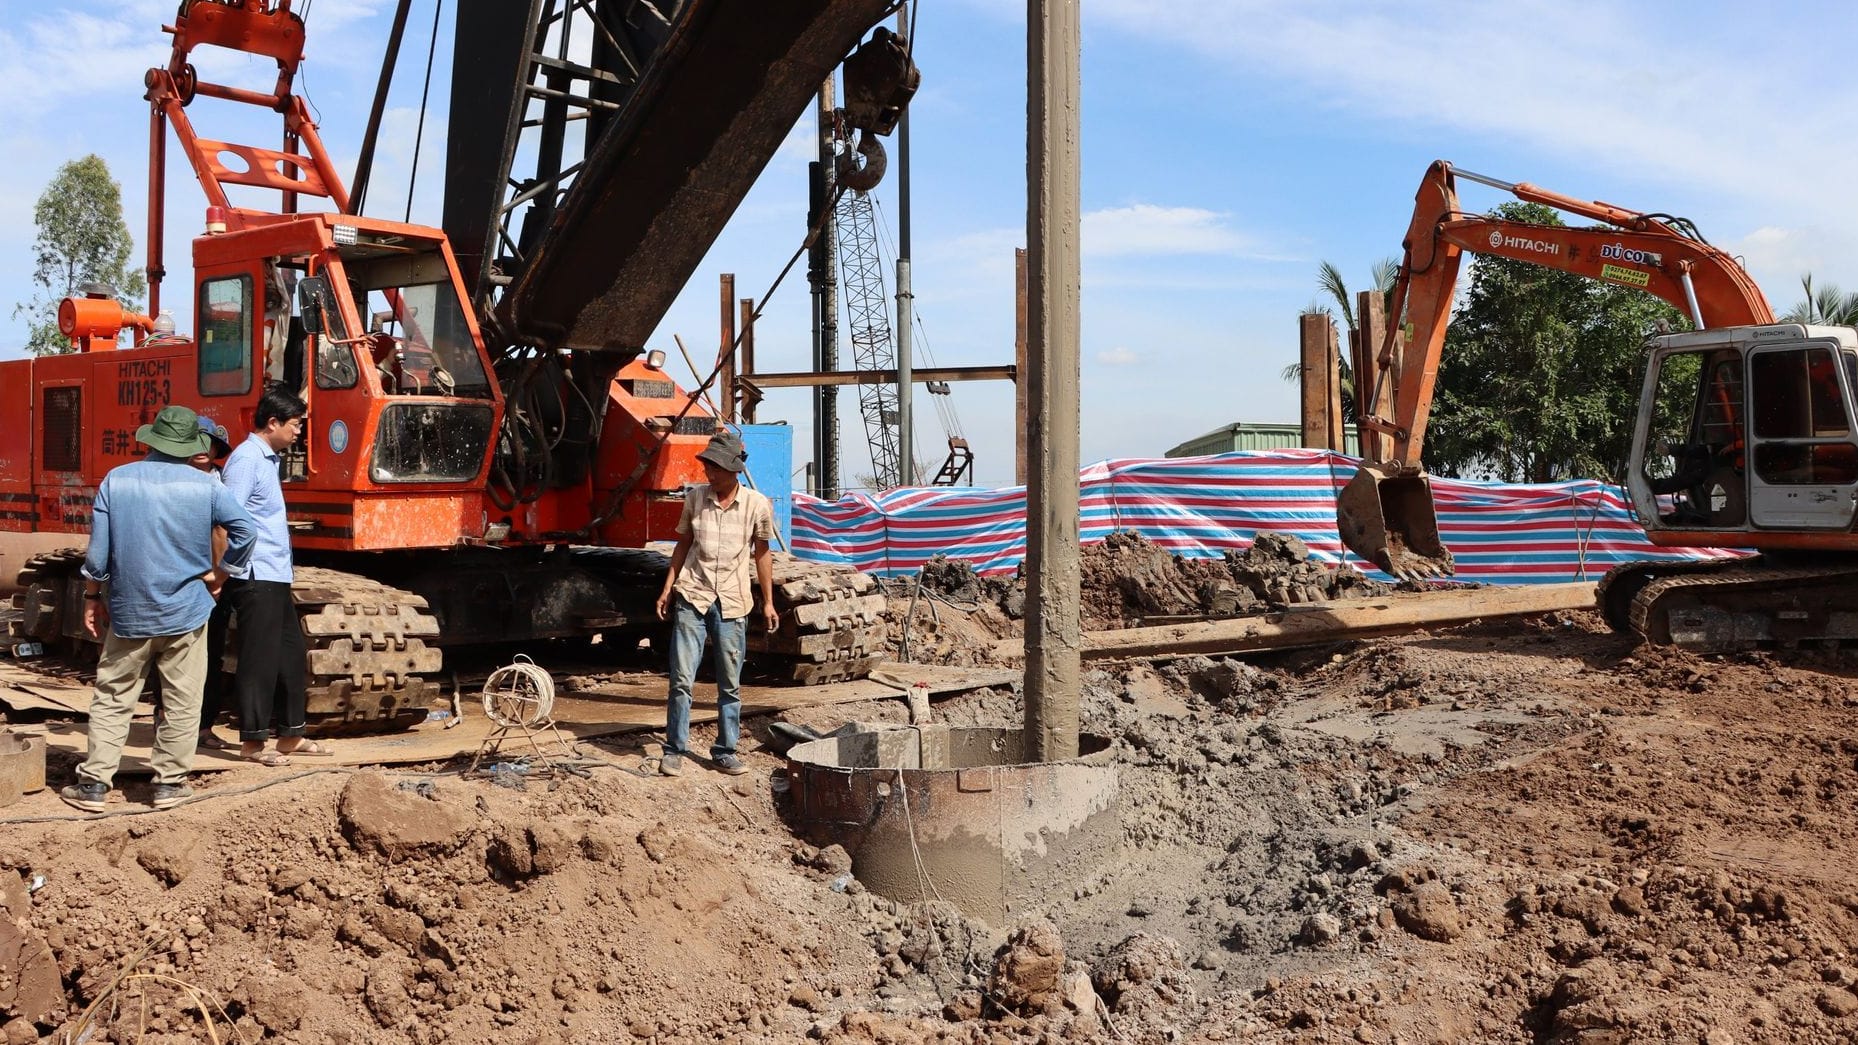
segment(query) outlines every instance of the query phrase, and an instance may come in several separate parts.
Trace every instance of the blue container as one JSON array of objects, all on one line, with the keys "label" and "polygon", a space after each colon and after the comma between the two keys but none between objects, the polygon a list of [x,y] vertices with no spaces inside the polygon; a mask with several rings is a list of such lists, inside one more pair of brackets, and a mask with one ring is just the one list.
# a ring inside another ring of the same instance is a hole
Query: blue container
[{"label": "blue container", "polygon": [[791,550],[793,428],[784,424],[740,425],[740,435],[748,452],[747,471],[751,486],[768,497],[772,504],[779,539],[775,544],[775,551]]}]

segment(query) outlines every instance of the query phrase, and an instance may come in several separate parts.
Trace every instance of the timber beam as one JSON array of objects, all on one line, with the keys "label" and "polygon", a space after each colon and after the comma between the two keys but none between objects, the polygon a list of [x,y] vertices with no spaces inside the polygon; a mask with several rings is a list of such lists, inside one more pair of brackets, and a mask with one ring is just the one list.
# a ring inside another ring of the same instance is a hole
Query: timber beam
[{"label": "timber beam", "polygon": [[[1433,592],[1397,594],[1375,599],[1350,599],[1296,608],[1267,615],[1094,632],[1083,635],[1083,660],[1157,659],[1279,650],[1411,632],[1434,626],[1460,625],[1490,619],[1595,607],[1595,584],[1579,582],[1520,586],[1501,586]],[[1024,654],[1020,640],[1006,639],[993,643],[994,655],[1011,658]]]}]

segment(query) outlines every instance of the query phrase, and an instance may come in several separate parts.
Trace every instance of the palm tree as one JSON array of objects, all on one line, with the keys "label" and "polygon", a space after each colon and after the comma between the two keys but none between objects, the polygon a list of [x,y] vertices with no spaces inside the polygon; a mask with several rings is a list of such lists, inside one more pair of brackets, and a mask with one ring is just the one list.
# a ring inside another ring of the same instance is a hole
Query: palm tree
[{"label": "palm tree", "polygon": [[1825,284],[1816,290],[1810,272],[1802,275],[1804,299],[1781,317],[1781,321],[1814,324],[1853,326],[1858,324],[1858,292],[1843,294],[1835,284]]},{"label": "palm tree", "polygon": [[[1340,313],[1346,329],[1352,332],[1358,327],[1354,310],[1354,296],[1349,292],[1343,276],[1334,264],[1325,260],[1319,266],[1318,287],[1329,296]],[[1371,269],[1372,285],[1390,302],[1392,289],[1397,278],[1399,265],[1397,258],[1387,257],[1376,262]],[[1340,362],[1341,378],[1344,398],[1352,405],[1353,391],[1353,372],[1346,356]],[[1291,363],[1281,370],[1281,377],[1288,382],[1300,381],[1302,368],[1300,363]],[[1318,297],[1303,310],[1302,314],[1333,313]],[[1351,405],[1344,410],[1352,419],[1353,413]]]}]

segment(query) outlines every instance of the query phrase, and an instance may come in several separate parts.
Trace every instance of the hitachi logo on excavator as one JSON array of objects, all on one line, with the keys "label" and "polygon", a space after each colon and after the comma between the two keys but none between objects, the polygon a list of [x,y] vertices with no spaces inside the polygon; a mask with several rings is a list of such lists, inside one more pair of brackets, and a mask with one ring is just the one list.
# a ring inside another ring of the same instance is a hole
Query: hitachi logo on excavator
[{"label": "hitachi logo on excavator", "polygon": [[1554,242],[1517,236],[1507,236],[1499,231],[1492,231],[1489,236],[1489,241],[1492,248],[1508,248],[1524,250],[1558,257],[1560,251],[1560,245]]}]

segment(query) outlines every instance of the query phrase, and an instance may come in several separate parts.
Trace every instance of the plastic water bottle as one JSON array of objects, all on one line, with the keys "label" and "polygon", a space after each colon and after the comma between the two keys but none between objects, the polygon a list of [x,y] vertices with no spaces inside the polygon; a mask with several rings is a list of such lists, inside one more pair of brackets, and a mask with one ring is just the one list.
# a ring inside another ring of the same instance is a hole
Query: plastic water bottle
[{"label": "plastic water bottle", "polygon": [[163,308],[154,321],[152,331],[154,336],[159,337],[172,336],[175,332],[175,321],[171,310]]}]

